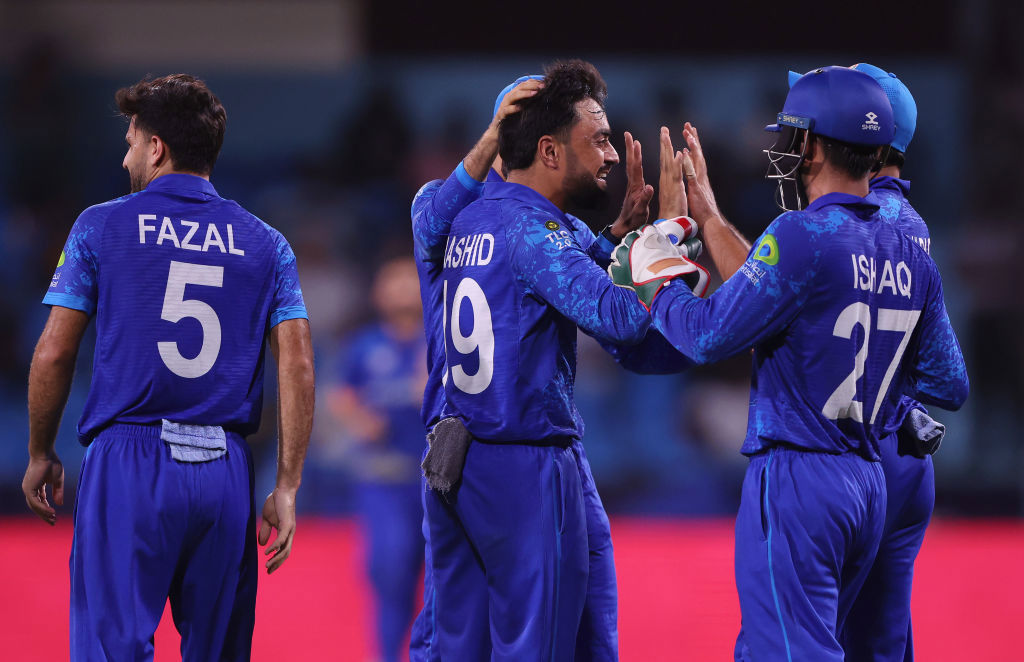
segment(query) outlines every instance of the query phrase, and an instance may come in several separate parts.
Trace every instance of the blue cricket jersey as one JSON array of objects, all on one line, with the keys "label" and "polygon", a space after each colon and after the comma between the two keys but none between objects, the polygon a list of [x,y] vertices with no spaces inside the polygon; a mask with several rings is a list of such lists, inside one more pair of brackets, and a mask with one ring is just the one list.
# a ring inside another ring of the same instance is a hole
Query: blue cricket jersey
[{"label": "blue cricket jersey", "polygon": [[366,445],[365,450],[370,453],[396,451],[413,458],[418,462],[423,450],[423,428],[420,418],[421,388],[423,380],[425,345],[418,333],[413,339],[397,339],[383,324],[375,323],[365,327],[354,335],[343,350],[338,374],[339,382],[354,389],[361,403],[388,422],[387,439]]},{"label": "blue cricket jersey", "polygon": [[[873,178],[870,182],[870,189],[880,203],[880,216],[920,245],[930,255],[930,233],[924,220],[912,206],[907,198],[910,188],[910,181],[888,176]],[[925,412],[924,407],[914,399],[904,396],[899,403],[894,419],[886,429],[895,432],[912,409],[920,409]]]},{"label": "blue cricket jersey", "polygon": [[879,459],[878,444],[903,394],[949,409],[957,409],[966,398],[969,386],[963,356],[945,309],[939,272],[922,247],[880,217],[878,199],[871,193],[865,198],[835,192],[818,198],[803,211],[785,213],[773,221],[751,251],[740,270],[707,299],[696,299],[684,283],[673,281],[656,297],[652,309],[653,324],[678,348],[700,364],[715,361],[755,347],[748,430],[741,452],[752,455],[778,444],[829,453],[856,452],[870,459]]},{"label": "blue cricket jersey", "polygon": [[[651,320],[633,292],[615,286],[586,250],[596,243],[592,233],[581,221],[567,215],[533,189],[514,183],[488,182],[479,200],[466,207],[452,222],[443,260],[441,280],[446,361],[443,376],[447,412],[460,416],[474,438],[492,442],[527,443],[559,443],[583,437],[583,425],[573,401],[577,327],[602,341],[618,344],[640,343]],[[581,244],[588,236],[590,245]]]},{"label": "blue cricket jersey", "polygon": [[930,236],[928,228],[924,220],[912,206],[907,198],[911,186],[910,181],[888,176],[874,178],[870,182],[870,187],[880,205],[880,214],[885,221],[895,224],[899,230],[922,246],[930,255]]},{"label": "blue cricket jersey", "polygon": [[461,162],[446,180],[435,180],[423,185],[414,198],[411,211],[415,261],[418,273],[427,348],[427,365],[428,377],[423,398],[421,413],[422,422],[429,429],[440,419],[444,404],[444,390],[442,382],[445,366],[443,332],[442,260],[451,225],[456,215],[479,196],[484,184],[472,179]]},{"label": "blue cricket jersey", "polygon": [[185,423],[222,426],[246,436],[258,428],[262,406],[264,341],[271,327],[287,319],[307,318],[292,250],[281,234],[233,202],[220,197],[209,181],[193,175],[171,174],[158,177],[143,191],[88,208],[75,221],[43,303],[96,314],[97,339],[91,388],[78,427],[80,441],[87,445],[98,432],[111,423],[156,423],[164,419]]}]

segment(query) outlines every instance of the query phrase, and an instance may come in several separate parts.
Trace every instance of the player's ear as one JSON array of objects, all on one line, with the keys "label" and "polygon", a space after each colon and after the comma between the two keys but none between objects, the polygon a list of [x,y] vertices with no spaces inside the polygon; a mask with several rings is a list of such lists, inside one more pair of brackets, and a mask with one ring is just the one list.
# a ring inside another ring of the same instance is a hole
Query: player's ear
[{"label": "player's ear", "polygon": [[561,153],[559,142],[552,136],[546,135],[539,138],[536,158],[547,168],[554,170],[559,169]]},{"label": "player's ear", "polygon": [[170,153],[165,142],[158,136],[154,134],[149,137],[148,146],[148,152],[150,165],[155,168],[160,167],[170,159]]}]

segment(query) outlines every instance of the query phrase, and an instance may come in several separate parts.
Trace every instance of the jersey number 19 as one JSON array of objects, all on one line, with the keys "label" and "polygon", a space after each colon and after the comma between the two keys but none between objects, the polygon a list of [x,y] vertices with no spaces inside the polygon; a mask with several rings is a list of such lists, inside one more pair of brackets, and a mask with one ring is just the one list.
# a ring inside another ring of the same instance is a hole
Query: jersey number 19
[{"label": "jersey number 19", "polygon": [[[495,344],[490,307],[481,286],[472,278],[463,278],[456,287],[452,303],[450,321],[448,313],[448,280],[443,281],[444,312],[443,319],[446,353],[446,368],[443,378],[444,383],[448,379],[449,367],[454,386],[467,394],[478,394],[484,391],[492,381],[494,366],[494,348]],[[462,364],[461,357],[452,357],[447,355],[448,340],[460,355],[471,355],[475,350],[478,354],[478,368],[473,374],[468,374]],[[472,311],[473,325],[466,335],[461,327],[460,315],[464,301],[469,302]]]}]

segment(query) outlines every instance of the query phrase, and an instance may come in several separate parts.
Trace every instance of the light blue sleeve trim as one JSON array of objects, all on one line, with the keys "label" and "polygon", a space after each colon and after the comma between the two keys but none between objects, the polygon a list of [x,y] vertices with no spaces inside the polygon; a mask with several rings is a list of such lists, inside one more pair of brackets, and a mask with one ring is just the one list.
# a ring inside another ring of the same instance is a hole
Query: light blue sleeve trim
[{"label": "light blue sleeve trim", "polygon": [[48,292],[44,297],[42,303],[51,306],[55,305],[84,312],[91,317],[95,310],[95,303],[88,298],[65,293],[55,292]]},{"label": "light blue sleeve trim", "polygon": [[463,186],[465,188],[472,193],[478,193],[482,188],[485,182],[481,182],[474,179],[466,170],[463,162],[460,162],[455,170],[455,173],[458,180]]},{"label": "light blue sleeve trim", "polygon": [[287,306],[278,309],[273,312],[271,318],[271,328],[284,321],[295,319],[309,319],[305,306]]}]

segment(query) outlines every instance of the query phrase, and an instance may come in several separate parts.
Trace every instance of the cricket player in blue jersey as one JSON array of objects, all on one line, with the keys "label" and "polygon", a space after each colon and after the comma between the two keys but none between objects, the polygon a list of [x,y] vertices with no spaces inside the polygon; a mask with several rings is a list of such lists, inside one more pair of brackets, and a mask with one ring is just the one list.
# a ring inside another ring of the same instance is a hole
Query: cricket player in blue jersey
[{"label": "cricket player in blue jersey", "polygon": [[[423,304],[427,315],[433,315],[436,323],[426,325],[428,341],[432,346],[429,364],[431,376],[424,397],[423,420],[429,430],[439,421],[444,400],[442,380],[444,361],[441,316],[443,304],[440,276],[444,248],[453,217],[480,194],[484,178],[492,183],[505,181],[496,171],[502,167],[498,152],[498,125],[507,114],[516,110],[518,101],[534,94],[542,85],[543,76],[522,76],[502,90],[495,103],[492,123],[476,146],[446,181],[437,180],[424,186],[413,202],[413,225]],[[617,660],[617,594],[609,524],[581,444],[577,443],[577,455],[585,494],[591,564],[587,598],[577,644],[577,659]],[[607,264],[610,251],[621,236],[646,219],[645,209],[651,192],[643,182],[638,145],[627,135],[630,184],[620,219],[597,238],[579,222],[575,224],[586,231],[577,234],[593,259]],[[437,659],[438,647],[434,645],[433,591],[429,560],[425,572],[424,606],[414,627],[411,645],[413,659]],[[632,360],[629,350],[621,352],[623,360]],[[471,181],[465,176],[472,172]]]},{"label": "cricket player in blue jersey", "polygon": [[357,331],[343,346],[337,385],[327,395],[332,412],[358,445],[354,469],[359,481],[357,503],[366,540],[365,560],[375,599],[378,649],[383,662],[397,662],[412,619],[424,547],[420,528],[423,517],[419,466],[424,440],[420,411],[425,377],[425,350],[420,302],[416,290],[417,273],[412,258],[402,255],[384,261],[376,272],[371,290],[372,303],[378,319]]},{"label": "cricket player in blue jersey", "polygon": [[[905,396],[899,405],[908,412],[900,430],[882,438],[879,445],[887,492],[887,504],[884,530],[878,553],[866,580],[851,609],[840,638],[848,661],[883,661],[900,662],[913,660],[911,613],[911,594],[914,564],[934,507],[935,481],[931,457],[944,428],[927,416],[922,405]],[[930,237],[927,225],[907,199],[911,182],[900,178],[906,151],[916,129],[917,107],[911,92],[896,76],[870,64],[861,63],[852,67],[873,77],[885,92],[893,109],[895,128],[893,141],[883,151],[882,168],[870,182],[870,188],[879,201],[881,216],[929,252]],[[920,434],[907,434],[918,429],[931,437],[923,440]],[[790,79],[792,84],[800,76],[791,72]]]},{"label": "cricket player in blue jersey", "polygon": [[[444,405],[443,377],[445,370],[444,341],[442,332],[443,298],[442,279],[443,257],[452,221],[461,210],[478,198],[498,153],[498,126],[507,114],[516,110],[518,101],[536,93],[540,86],[539,80],[530,80],[521,85],[511,85],[499,96],[491,123],[478,142],[446,180],[435,180],[424,185],[414,199],[412,206],[412,230],[414,242],[414,257],[418,275],[427,348],[428,379],[424,390],[421,418],[428,433],[440,419]],[[423,608],[414,622],[410,639],[410,658],[412,662],[440,660],[440,650],[436,643],[435,593],[433,585],[429,528],[424,514],[422,532],[427,541],[425,551]],[[427,490],[425,481],[421,495],[424,509]]]},{"label": "cricket player in blue jersey", "polygon": [[[436,601],[436,638],[441,654],[454,659],[488,657],[499,659],[570,659],[576,638],[586,581],[589,548],[580,489],[582,471],[573,448],[582,433],[570,398],[576,321],[583,319],[582,328],[613,342],[640,340],[646,332],[641,315],[611,290],[603,320],[595,320],[602,305],[591,299],[575,309],[572,301],[584,292],[558,286],[556,274],[593,280],[594,288],[611,285],[587,250],[595,241],[592,232],[536,191],[543,188],[562,205],[604,189],[603,175],[619,159],[607,142],[607,121],[595,96],[603,99],[603,83],[578,62],[549,71],[544,89],[528,102],[532,109],[509,116],[500,126],[503,137],[511,121],[536,135],[518,136],[520,165],[513,166],[501,155],[511,183],[487,183],[481,200],[465,209],[452,226],[445,255],[443,292],[461,308],[464,297],[450,288],[454,256],[465,255],[465,267],[493,265],[478,280],[469,275],[462,287],[484,284],[498,303],[487,305],[488,295],[474,295],[473,318],[459,315],[445,302],[443,323],[451,335],[445,372],[447,406],[461,414],[460,400],[475,417],[507,396],[509,401],[487,421],[465,423],[478,443],[470,444],[457,494],[445,495],[433,489],[426,497]],[[525,474],[523,480],[512,480],[521,496],[494,494],[494,472],[502,466]],[[528,334],[534,318],[538,337],[519,338],[519,310],[506,299],[526,296],[524,286],[531,290],[531,300],[525,303],[522,333]],[[490,222],[477,244],[455,235],[463,218],[473,225]],[[480,354],[459,338],[471,323],[483,323],[486,314],[489,328],[471,332],[485,344]],[[496,388],[464,382],[474,357],[478,376],[489,372]],[[614,634],[614,583],[610,584],[612,606],[597,605],[598,619],[611,614],[611,622],[599,625]],[[547,388],[563,389],[558,402],[542,406],[540,392]],[[514,513],[505,518],[493,500],[507,495]],[[539,145],[547,145],[557,156],[534,164]],[[564,514],[565,532],[559,535],[548,527]],[[535,285],[508,281],[507,268]],[[590,157],[589,174],[585,174],[577,151]],[[613,659],[617,651],[596,652],[597,659]],[[558,478],[557,501],[546,485]],[[653,191],[642,184],[638,187],[648,201]],[[626,314],[626,324],[615,327],[619,312]],[[463,395],[483,395],[482,399],[463,401]],[[518,177],[536,187],[532,190],[516,182]],[[559,422],[553,425],[550,416],[556,409]],[[521,568],[515,558],[530,558]],[[458,350],[466,355],[454,366]],[[560,594],[561,609],[551,603]],[[533,117],[516,122],[524,112]],[[537,357],[516,356],[530,351]],[[518,217],[506,210],[519,208]],[[524,381],[523,372],[535,373]]]},{"label": "cricket player in blue jersey", "polygon": [[897,418],[900,395],[954,410],[967,398],[968,382],[962,355],[945,310],[939,273],[923,248],[881,217],[879,200],[869,191],[869,178],[883,147],[893,142],[894,124],[891,106],[878,83],[867,74],[838,66],[812,71],[794,84],[773,128],[780,135],[770,152],[772,178],[790,186],[779,198],[796,209],[774,219],[741,266],[708,300],[695,298],[686,284],[676,283],[675,270],[685,267],[658,232],[631,233],[617,249],[611,271],[617,282],[630,284],[651,311],[654,327],[696,362],[708,363],[754,348],[748,432],[741,451],[751,457],[736,525],[736,577],[743,622],[734,653],[737,660],[844,660],[838,637],[851,605],[872,565],[882,534],[886,500],[879,445],[889,423]]},{"label": "cricket player in blue jersey", "polygon": [[[43,302],[52,308],[34,355],[29,378],[30,462],[22,485],[29,507],[51,525],[57,520],[45,490],[51,484],[55,506],[63,503],[63,468],[53,446],[80,342],[90,319],[96,317],[97,336],[91,389],[77,429],[81,443],[88,446],[78,486],[71,560],[70,648],[72,661],[153,659],[153,635],[169,597],[184,661],[249,660],[253,628],[258,560],[256,542],[267,545],[274,527],[278,534],[268,549],[267,572],[274,572],[288,558],[295,533],[295,501],[313,413],[313,365],[308,323],[291,248],[278,232],[218,193],[208,180],[223,141],[226,119],[224,108],[202,81],[180,74],[140,82],[116,93],[118,108],[129,120],[125,161],[132,194],[86,209],[74,224]],[[279,370],[279,449],[276,487],[264,504],[258,535],[253,500],[253,462],[244,437],[256,431],[261,416],[265,347],[268,336]]]}]

